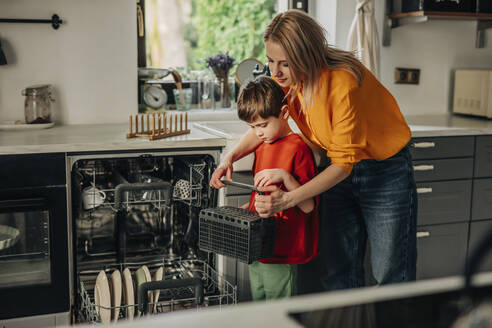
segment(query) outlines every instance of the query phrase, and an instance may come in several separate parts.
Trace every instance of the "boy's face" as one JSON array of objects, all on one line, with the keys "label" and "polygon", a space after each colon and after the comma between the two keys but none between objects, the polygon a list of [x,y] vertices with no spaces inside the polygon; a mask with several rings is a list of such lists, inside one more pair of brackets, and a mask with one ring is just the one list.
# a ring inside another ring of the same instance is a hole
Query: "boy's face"
[{"label": "boy's face", "polygon": [[284,106],[281,113],[278,117],[271,116],[265,119],[259,116],[257,116],[250,122],[248,124],[255,132],[258,138],[267,143],[273,143],[278,139],[283,137],[290,132],[287,121],[288,116],[287,106]]}]

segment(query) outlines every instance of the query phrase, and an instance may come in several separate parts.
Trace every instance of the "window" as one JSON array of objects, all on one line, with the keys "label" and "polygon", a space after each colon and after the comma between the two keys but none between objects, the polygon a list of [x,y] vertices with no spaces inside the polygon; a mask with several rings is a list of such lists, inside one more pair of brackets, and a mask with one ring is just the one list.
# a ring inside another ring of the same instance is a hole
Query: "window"
[{"label": "window", "polygon": [[[235,59],[235,65],[246,58],[253,57],[257,58],[262,62],[266,62],[265,51],[263,43],[263,34],[266,27],[278,10],[280,0],[145,0],[143,9],[145,20],[145,54],[143,49],[139,49],[140,57],[144,56],[146,65],[142,65],[142,58],[139,61],[141,66],[164,68],[175,67],[186,67],[187,71],[203,69],[206,67],[205,59],[218,53],[227,53]],[[144,46],[140,41],[139,48]],[[142,5],[144,0],[139,0]]]}]

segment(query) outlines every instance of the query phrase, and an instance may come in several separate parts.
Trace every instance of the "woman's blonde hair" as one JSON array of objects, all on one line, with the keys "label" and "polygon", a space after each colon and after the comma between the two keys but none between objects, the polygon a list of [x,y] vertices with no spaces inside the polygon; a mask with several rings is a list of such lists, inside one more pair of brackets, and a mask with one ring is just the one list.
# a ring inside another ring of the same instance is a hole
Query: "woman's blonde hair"
[{"label": "woman's blonde hair", "polygon": [[246,122],[251,122],[257,118],[258,116],[265,119],[272,116],[279,117],[283,106],[286,104],[286,99],[282,89],[272,78],[265,76],[259,76],[242,87],[238,96],[237,103],[237,112],[240,119]]},{"label": "woman's blonde hair", "polygon": [[[310,104],[313,96],[317,91],[317,83],[322,70],[326,68],[346,71],[352,74],[357,80],[360,86],[364,76],[364,71],[363,66],[353,53],[334,48],[328,45],[325,35],[325,30],[312,18],[307,14],[299,10],[294,9],[276,15],[266,29],[264,36],[264,41],[270,41],[279,44],[284,50],[289,67],[293,80],[294,85],[290,92],[293,95],[297,94],[301,86],[301,82],[304,82],[302,93],[303,93],[304,105]],[[290,97],[292,102],[294,97]]]}]

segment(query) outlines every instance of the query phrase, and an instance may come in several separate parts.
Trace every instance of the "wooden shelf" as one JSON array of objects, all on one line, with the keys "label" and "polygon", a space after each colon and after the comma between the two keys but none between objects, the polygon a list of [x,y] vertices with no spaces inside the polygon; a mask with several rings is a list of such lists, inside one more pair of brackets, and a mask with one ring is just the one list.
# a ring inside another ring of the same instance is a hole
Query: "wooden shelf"
[{"label": "wooden shelf", "polygon": [[492,20],[492,14],[479,13],[457,12],[445,12],[423,11],[417,11],[413,12],[397,13],[392,13],[387,16],[391,19],[396,19],[412,17],[421,17],[426,16],[432,19],[440,19],[463,20]]},{"label": "wooden shelf", "polygon": [[452,12],[417,11],[413,12],[397,13],[387,13],[385,16],[385,21],[383,25],[383,46],[390,46],[391,42],[391,29],[406,25],[425,22],[431,20],[437,19],[442,20],[472,20],[477,22],[476,37],[476,48],[483,48],[485,45],[485,31],[490,28],[492,28],[492,14],[484,13]]}]

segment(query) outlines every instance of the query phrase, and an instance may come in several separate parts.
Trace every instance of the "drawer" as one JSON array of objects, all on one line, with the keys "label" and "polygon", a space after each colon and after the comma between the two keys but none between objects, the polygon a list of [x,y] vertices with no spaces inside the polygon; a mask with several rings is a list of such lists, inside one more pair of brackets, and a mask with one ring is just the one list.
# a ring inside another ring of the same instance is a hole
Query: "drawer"
[{"label": "drawer", "polygon": [[492,179],[475,179],[473,183],[473,190],[472,213],[472,220],[488,219],[492,219]]},{"label": "drawer", "polygon": [[[247,172],[233,172],[233,176],[232,177],[233,181],[253,185],[253,183],[254,179],[251,171]],[[226,189],[226,196],[233,195],[249,195],[252,191],[247,189],[231,186],[227,186]]]},{"label": "drawer", "polygon": [[[470,227],[470,237],[468,251],[468,256],[470,256],[479,243],[484,237],[488,231],[492,229],[492,220],[487,220],[485,221],[481,221],[471,222]],[[482,263],[479,268],[478,272],[488,271],[492,271],[492,258],[489,251],[489,255],[484,258]]]},{"label": "drawer", "polygon": [[475,177],[492,177],[492,136],[480,136],[476,138],[476,145],[475,168]]},{"label": "drawer", "polygon": [[468,227],[468,223],[459,223],[457,224],[445,224],[420,227],[417,228],[417,247],[418,251],[417,262],[417,279],[426,279],[442,277],[462,274],[464,268],[467,250]]},{"label": "drawer", "polygon": [[413,161],[414,174],[417,182],[426,181],[451,180],[458,179],[471,179],[473,175],[473,158],[458,158],[456,159],[426,160]]},{"label": "drawer", "polygon": [[418,225],[424,225],[454,222],[460,222],[469,221],[470,217],[470,208],[472,185],[471,180],[461,180],[457,181],[447,181],[437,182],[417,183],[418,203]]},{"label": "drawer", "polygon": [[416,138],[411,140],[410,145],[410,150],[414,160],[425,159],[454,158],[452,157],[472,157],[474,154],[474,137],[470,136],[465,137],[436,137]]}]

